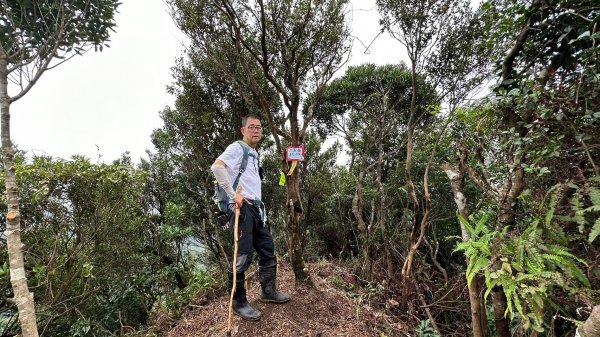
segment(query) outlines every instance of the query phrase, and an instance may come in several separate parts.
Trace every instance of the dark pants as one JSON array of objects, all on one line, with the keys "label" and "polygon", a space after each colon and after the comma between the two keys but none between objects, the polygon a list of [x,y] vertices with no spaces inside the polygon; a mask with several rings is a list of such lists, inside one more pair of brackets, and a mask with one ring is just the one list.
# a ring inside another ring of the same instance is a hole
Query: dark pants
[{"label": "dark pants", "polygon": [[[243,273],[248,269],[252,262],[253,256],[253,252],[256,251],[258,258],[258,263],[260,268],[266,268],[276,266],[276,258],[274,252],[274,245],[271,233],[261,219],[258,207],[250,204],[244,204],[241,209],[238,225],[238,251],[236,269],[236,273]],[[233,235],[235,216],[235,210],[230,208],[229,217],[230,226]]]}]

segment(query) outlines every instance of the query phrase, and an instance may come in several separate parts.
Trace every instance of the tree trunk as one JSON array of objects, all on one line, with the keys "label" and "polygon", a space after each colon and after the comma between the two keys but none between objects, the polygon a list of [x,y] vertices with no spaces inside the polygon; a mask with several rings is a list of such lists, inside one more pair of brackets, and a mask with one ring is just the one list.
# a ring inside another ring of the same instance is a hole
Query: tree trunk
[{"label": "tree trunk", "polygon": [[600,336],[600,305],[596,305],[593,309],[591,314],[582,326],[577,330],[578,334],[575,336],[584,337],[595,337]]},{"label": "tree trunk", "polygon": [[14,160],[14,153],[10,136],[10,105],[8,93],[7,69],[8,65],[7,55],[0,46],[0,100],[1,122],[1,139],[6,189],[6,198],[8,211],[6,215],[6,229],[5,233],[9,258],[10,278],[14,294],[14,299],[19,311],[19,318],[23,337],[38,337],[38,332],[36,322],[36,316],[33,295],[28,288],[24,264],[21,238],[20,217],[18,198],[18,188],[16,178],[16,172]]},{"label": "tree trunk", "polygon": [[482,286],[483,280],[479,277],[475,277],[472,281],[471,285],[468,288],[471,311],[473,337],[487,337],[487,317],[484,299],[483,298]]},{"label": "tree trunk", "polygon": [[509,320],[505,317],[505,313],[507,308],[507,304],[506,297],[502,288],[500,287],[496,287],[491,291],[494,314],[494,318],[496,327],[496,337],[510,337],[511,335],[509,325]]},{"label": "tree trunk", "polygon": [[287,199],[287,204],[289,212],[287,224],[288,236],[288,249],[292,268],[294,272],[296,284],[312,285],[308,272],[306,272],[303,257],[304,240],[305,232],[301,226],[303,211],[301,202],[299,184],[300,182],[298,169],[296,169],[291,176],[288,176],[287,189],[288,194]]},{"label": "tree trunk", "polygon": [[414,123],[416,108],[416,94],[417,90],[416,83],[416,78],[417,74],[416,69],[416,59],[411,59],[412,89],[412,93],[409,119],[407,127],[407,144],[405,168],[405,177],[407,192],[411,204],[413,208],[413,223],[409,240],[409,251],[402,270],[403,288],[403,294],[401,302],[401,307],[403,310],[407,309],[408,293],[412,260],[414,253],[418,247],[416,244],[417,239],[416,235],[417,231],[417,226],[420,222],[421,212],[419,202],[417,198],[414,184],[411,177],[411,169],[413,150],[413,136],[415,127]]},{"label": "tree trunk", "polygon": [[[458,210],[459,214],[465,219],[469,219],[470,212],[467,206],[467,200],[464,194],[464,179],[465,171],[464,164],[467,158],[466,148],[461,143],[459,146],[459,159],[456,166],[452,167],[449,163],[444,164],[444,170],[450,181],[451,187]],[[482,297],[481,284],[477,276],[472,281],[468,288],[471,312],[473,337],[486,337],[487,331],[487,320],[484,302]],[[463,242],[470,241],[470,235],[463,224],[460,221],[461,234]]]},{"label": "tree trunk", "polygon": [[383,184],[383,168],[384,154],[383,145],[384,141],[383,138],[385,134],[385,119],[387,110],[387,106],[383,108],[384,113],[381,116],[379,128],[380,132],[378,133],[381,138],[378,141],[378,155],[376,177],[376,181],[380,198],[379,211],[379,221],[383,244],[387,269],[387,277],[391,279],[394,273],[394,269],[390,245],[386,231],[387,209],[387,203],[385,191]]},{"label": "tree trunk", "polygon": [[368,242],[370,225],[368,226],[362,215],[363,205],[362,183],[364,175],[364,164],[365,160],[362,160],[363,164],[359,173],[358,177],[355,177],[355,181],[356,185],[355,190],[355,194],[352,203],[352,212],[357,221],[357,225],[359,232],[360,240],[359,244],[360,250],[364,256],[365,265],[363,271],[365,276],[370,280],[371,278],[372,267],[370,250],[370,246]]},{"label": "tree trunk", "polygon": [[[506,193],[499,202],[496,232],[501,233],[503,229],[513,224],[515,216],[514,211],[515,204],[524,187],[524,173],[523,169],[515,165],[515,169],[510,180],[507,184]],[[502,287],[495,287],[492,290],[492,297],[497,335],[499,337],[510,337],[509,320],[505,315],[507,308],[507,301]],[[502,267],[499,259],[501,244],[499,237],[492,244],[492,257],[491,255],[492,270],[496,271]],[[513,163],[519,163],[519,159],[514,159]]]}]

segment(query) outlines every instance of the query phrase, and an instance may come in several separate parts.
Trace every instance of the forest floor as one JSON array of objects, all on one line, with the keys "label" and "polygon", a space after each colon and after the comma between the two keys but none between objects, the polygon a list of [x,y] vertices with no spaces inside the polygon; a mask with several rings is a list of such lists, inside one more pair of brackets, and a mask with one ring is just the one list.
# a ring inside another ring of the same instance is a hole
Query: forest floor
[{"label": "forest floor", "polygon": [[[305,265],[315,287],[295,286],[293,271],[286,265],[280,266],[278,277],[278,289],[289,294],[291,298],[290,302],[283,304],[263,303],[259,301],[260,286],[258,272],[249,272],[248,283],[248,299],[251,305],[262,312],[261,320],[257,322],[248,322],[233,314],[232,336],[273,336],[277,337],[298,336],[314,337],[343,336],[369,337],[374,336],[411,336],[406,325],[397,322],[392,323],[384,307],[380,310],[370,307],[364,299],[369,298],[368,288],[359,287],[357,277],[344,271],[342,267],[329,262]],[[189,309],[165,336],[172,337],[201,336],[226,336],[227,328],[229,296],[225,295],[212,299],[202,298],[196,299]],[[392,299],[385,301],[395,307],[397,302]],[[348,295],[347,289],[351,289],[352,296]]]}]

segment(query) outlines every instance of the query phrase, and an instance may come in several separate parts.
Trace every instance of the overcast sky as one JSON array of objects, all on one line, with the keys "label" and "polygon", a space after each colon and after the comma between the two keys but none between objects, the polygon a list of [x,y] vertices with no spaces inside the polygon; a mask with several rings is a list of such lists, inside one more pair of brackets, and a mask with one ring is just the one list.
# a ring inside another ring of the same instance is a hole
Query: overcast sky
[{"label": "overcast sky", "polygon": [[[95,162],[111,162],[127,150],[135,162],[139,162],[139,157],[146,157],[146,149],[154,150],[149,136],[153,130],[163,125],[158,113],[166,106],[173,104],[175,98],[166,93],[166,86],[171,83],[170,69],[177,57],[181,56],[185,39],[175,26],[169,15],[163,0],[124,0],[115,19],[117,26],[111,38],[110,47],[99,53],[90,52],[72,59],[43,75],[39,81],[29,93],[11,106],[12,139],[20,149],[36,155],[44,154],[67,159],[76,154],[83,155]],[[372,42],[380,32],[379,17],[375,7],[375,0],[353,0],[349,19],[352,25],[353,49],[349,65],[355,65],[367,62],[379,64],[396,63],[402,58],[402,49],[399,43],[384,33],[372,43],[369,49],[370,53],[365,53],[365,46]],[[8,95],[17,94],[13,86]]]}]

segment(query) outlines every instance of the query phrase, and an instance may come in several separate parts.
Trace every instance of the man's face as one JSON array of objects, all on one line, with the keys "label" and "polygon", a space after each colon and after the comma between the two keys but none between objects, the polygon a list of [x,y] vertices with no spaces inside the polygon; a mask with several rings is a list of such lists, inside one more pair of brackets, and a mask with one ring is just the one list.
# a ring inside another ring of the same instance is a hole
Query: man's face
[{"label": "man's face", "polygon": [[246,126],[242,127],[241,130],[243,137],[244,142],[245,142],[252,147],[256,146],[262,137],[262,126],[260,120],[252,118],[248,118],[246,122]]}]

